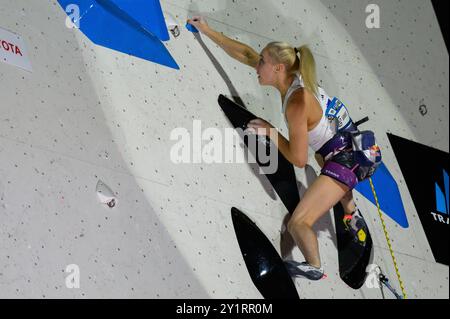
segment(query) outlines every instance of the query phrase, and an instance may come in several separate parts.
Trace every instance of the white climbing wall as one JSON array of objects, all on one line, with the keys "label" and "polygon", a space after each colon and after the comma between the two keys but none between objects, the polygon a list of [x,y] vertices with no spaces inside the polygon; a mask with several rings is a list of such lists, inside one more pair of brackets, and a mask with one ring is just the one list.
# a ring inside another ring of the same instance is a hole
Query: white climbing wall
[{"label": "white climbing wall", "polygon": [[[0,62],[0,298],[261,298],[250,279],[237,244],[229,210],[233,205],[248,213],[279,249],[281,224],[287,212],[278,198],[268,192],[246,164],[175,164],[170,161],[171,131],[180,126],[192,131],[193,120],[201,120],[203,129],[230,127],[217,104],[218,94],[230,94],[227,86],[194,36],[184,28],[186,18],[198,13],[205,15],[213,28],[248,44],[259,51],[270,41],[283,40],[298,46],[307,43],[315,53],[321,84],[329,94],[338,96],[348,105],[355,120],[370,115],[370,125],[377,135],[387,165],[398,182],[411,228],[403,229],[387,218],[386,222],[408,298],[449,298],[449,268],[435,262],[399,167],[388,141],[387,132],[448,152],[449,74],[448,54],[430,1],[413,0],[322,0],[318,1],[298,0],[161,0],[162,8],[176,17],[182,26],[182,35],[166,44],[181,69],[177,71],[94,45],[81,32],[65,27],[66,15],[56,1],[2,0],[0,6],[0,27],[22,36],[28,51],[33,71],[29,72]],[[368,285],[357,291],[348,288],[339,278],[333,220],[328,214],[317,224],[322,260],[329,279],[314,283],[298,279],[297,283],[301,298],[381,298],[381,291]],[[274,89],[259,86],[254,71],[230,58],[207,38],[202,38],[223,67],[249,109],[283,129],[280,98]],[[399,286],[376,208],[355,191],[358,205],[366,216],[374,241],[374,263],[380,265],[398,291]],[[98,202],[95,188],[99,179],[108,185],[118,198],[113,210]],[[380,5],[381,29],[366,29],[366,6],[371,3]],[[80,288],[66,288],[66,267],[73,264],[80,268]],[[311,152],[308,174],[313,175],[319,170]],[[296,173],[302,185],[308,186],[305,170]],[[424,104],[429,112],[423,117],[418,110]],[[292,254],[298,261],[302,258],[297,248]]]}]

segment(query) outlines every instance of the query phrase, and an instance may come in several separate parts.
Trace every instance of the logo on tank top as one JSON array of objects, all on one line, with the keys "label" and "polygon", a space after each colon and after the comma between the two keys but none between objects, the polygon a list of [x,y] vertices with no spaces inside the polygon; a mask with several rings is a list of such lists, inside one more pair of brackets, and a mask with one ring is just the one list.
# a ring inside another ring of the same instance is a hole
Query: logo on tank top
[{"label": "logo on tank top", "polygon": [[347,108],[346,108],[345,104],[341,102],[338,98],[334,97],[333,100],[329,101],[327,105],[326,111],[326,115],[330,121],[336,121],[337,129],[338,131],[342,131],[348,128],[352,123],[352,121]]}]

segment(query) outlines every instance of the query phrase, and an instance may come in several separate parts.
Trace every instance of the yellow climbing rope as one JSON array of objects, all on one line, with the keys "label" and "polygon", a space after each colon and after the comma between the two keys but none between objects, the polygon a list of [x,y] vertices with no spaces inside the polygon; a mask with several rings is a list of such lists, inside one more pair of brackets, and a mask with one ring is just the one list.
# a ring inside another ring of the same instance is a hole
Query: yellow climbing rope
[{"label": "yellow climbing rope", "polygon": [[404,300],[405,299],[407,298],[404,286],[402,281],[394,254],[389,237],[381,210],[379,204],[378,200],[373,183],[372,178],[369,178],[370,183],[372,190],[376,203],[381,221],[383,229],[386,239],[391,255],[394,265],[398,279],[402,292]]}]

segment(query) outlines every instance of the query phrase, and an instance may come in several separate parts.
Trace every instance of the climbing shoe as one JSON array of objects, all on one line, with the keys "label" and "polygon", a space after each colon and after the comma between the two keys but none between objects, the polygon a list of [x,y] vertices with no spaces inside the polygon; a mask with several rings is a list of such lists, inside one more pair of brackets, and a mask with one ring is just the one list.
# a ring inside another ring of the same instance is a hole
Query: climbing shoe
[{"label": "climbing shoe", "polygon": [[286,261],[284,262],[286,267],[288,271],[291,275],[293,277],[299,277],[304,278],[315,281],[319,280],[326,277],[322,268],[317,268],[307,263],[308,262],[299,263],[295,261],[289,260],[291,261]]}]

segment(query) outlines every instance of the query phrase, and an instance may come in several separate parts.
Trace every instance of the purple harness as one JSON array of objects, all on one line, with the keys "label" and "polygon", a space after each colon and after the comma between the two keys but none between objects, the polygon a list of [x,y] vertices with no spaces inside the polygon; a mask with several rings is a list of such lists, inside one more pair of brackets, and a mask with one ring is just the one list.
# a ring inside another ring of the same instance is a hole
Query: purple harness
[{"label": "purple harness", "polygon": [[[353,162],[352,147],[352,141],[350,135],[345,132],[337,134],[322,147],[317,153],[324,157],[325,163],[322,169],[321,173],[334,179],[348,186],[351,190],[355,188],[359,181],[355,171],[358,168],[359,164]],[[338,157],[342,157],[344,160],[337,160]],[[342,152],[346,152],[344,156],[342,156]]]}]

